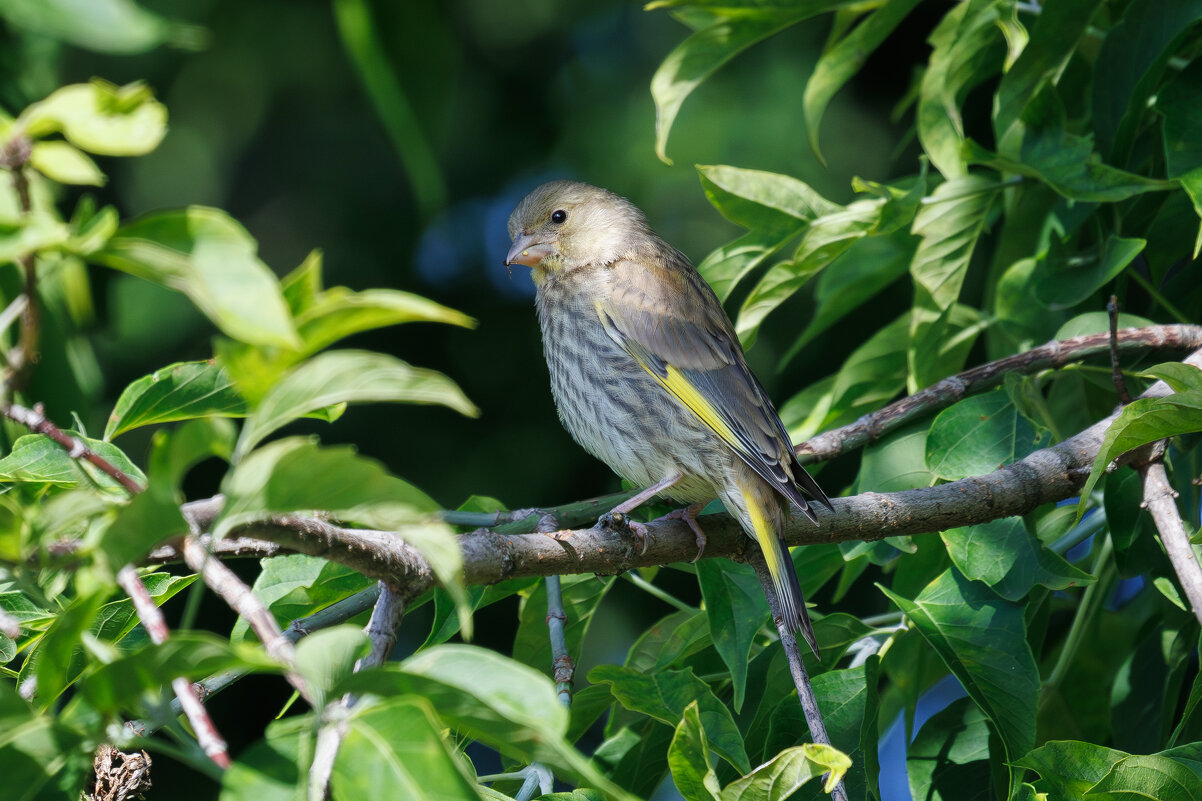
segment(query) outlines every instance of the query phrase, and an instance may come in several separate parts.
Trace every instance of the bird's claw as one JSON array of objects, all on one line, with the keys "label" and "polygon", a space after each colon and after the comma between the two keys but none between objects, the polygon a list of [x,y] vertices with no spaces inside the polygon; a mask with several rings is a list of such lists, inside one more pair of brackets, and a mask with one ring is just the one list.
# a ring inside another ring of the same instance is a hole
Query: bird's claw
[{"label": "bird's claw", "polygon": [[645,554],[650,542],[650,534],[645,524],[631,519],[625,512],[607,512],[598,519],[598,526],[604,529],[612,530],[621,534],[632,535],[642,543],[640,554]]}]

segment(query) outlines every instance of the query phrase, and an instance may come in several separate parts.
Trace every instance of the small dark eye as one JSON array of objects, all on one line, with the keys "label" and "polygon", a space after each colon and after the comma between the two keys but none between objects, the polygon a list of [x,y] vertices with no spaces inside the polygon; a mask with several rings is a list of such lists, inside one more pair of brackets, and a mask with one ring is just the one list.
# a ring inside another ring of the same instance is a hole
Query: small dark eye
[{"label": "small dark eye", "polygon": [[559,224],[564,223],[567,217],[567,212],[561,209],[553,212],[550,216],[551,223]]}]

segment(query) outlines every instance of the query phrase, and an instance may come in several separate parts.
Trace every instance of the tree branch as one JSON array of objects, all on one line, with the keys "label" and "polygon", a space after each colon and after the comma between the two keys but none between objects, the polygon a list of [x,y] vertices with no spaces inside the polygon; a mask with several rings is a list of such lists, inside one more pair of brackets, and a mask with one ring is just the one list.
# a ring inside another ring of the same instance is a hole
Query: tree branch
[{"label": "tree branch", "polygon": [[[914,420],[947,407],[969,395],[1001,384],[1008,372],[1028,373],[1050,368],[1057,369],[1091,356],[1110,353],[1112,336],[1107,332],[1060,340],[1054,340],[1032,350],[977,367],[948,378],[843,427],[824,432],[798,445],[795,449],[802,464],[831,460],[841,454],[867,445]],[[1202,347],[1202,325],[1163,325],[1116,331],[1114,348],[1126,352],[1161,349],[1192,351]]]}]

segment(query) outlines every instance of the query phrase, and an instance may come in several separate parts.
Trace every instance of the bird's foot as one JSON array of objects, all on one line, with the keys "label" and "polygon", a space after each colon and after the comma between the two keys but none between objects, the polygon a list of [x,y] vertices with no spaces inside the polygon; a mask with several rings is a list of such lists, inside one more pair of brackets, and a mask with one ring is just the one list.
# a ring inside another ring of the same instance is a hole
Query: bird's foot
[{"label": "bird's foot", "polygon": [[661,520],[684,520],[694,534],[697,548],[697,554],[690,562],[695,563],[702,557],[707,541],[707,537],[697,521],[697,514],[703,509],[707,502],[703,501],[674,511],[658,519]]},{"label": "bird's foot", "polygon": [[597,525],[601,528],[632,536],[641,543],[641,554],[645,554],[650,542],[650,534],[645,524],[631,519],[628,514],[620,511],[611,511],[600,516]]}]

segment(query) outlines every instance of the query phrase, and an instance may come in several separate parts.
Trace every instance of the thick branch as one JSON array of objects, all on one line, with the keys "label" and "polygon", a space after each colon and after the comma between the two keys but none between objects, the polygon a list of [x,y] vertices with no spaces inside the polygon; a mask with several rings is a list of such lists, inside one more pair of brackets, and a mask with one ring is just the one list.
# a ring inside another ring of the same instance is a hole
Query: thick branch
[{"label": "thick branch", "polygon": [[[1114,414],[1071,438],[988,474],[927,488],[891,493],[867,493],[833,500],[834,512],[823,514],[816,526],[803,519],[791,521],[782,534],[790,546],[858,540],[871,541],[898,535],[928,533],[1027,513],[1042,505],[1070,498],[1082,488]],[[468,585],[489,584],[516,577],[584,573],[615,574],[635,568],[688,560],[695,554],[694,534],[683,521],[667,520],[645,524],[650,535],[645,553],[638,543],[616,531],[596,528],[561,531],[553,535],[538,534],[506,535],[484,530],[459,536],[464,558],[464,580]],[[435,580],[423,557],[394,533],[350,529],[312,518],[280,517],[242,527],[235,535],[272,542],[286,549],[330,558],[375,579],[388,581],[412,598],[432,586]],[[705,558],[726,558],[744,562],[751,542],[728,514],[707,515],[702,523],[708,538]],[[185,514],[203,529],[212,523],[220,509],[220,497],[185,505]],[[1157,381],[1143,397],[1161,397],[1172,393],[1167,385]],[[1201,350],[1185,360],[1202,367]]]},{"label": "thick branch", "polygon": [[[797,446],[798,459],[804,464],[828,460],[876,441],[915,419],[932,414],[972,394],[1001,384],[1006,374],[1012,372],[1028,373],[1050,368],[1056,369],[1091,356],[1110,353],[1112,336],[1108,332],[1060,340],[1054,340],[1032,350],[977,367],[948,378],[845,426],[822,433]],[[1184,325],[1164,325],[1118,331],[1115,335],[1116,350],[1127,352],[1160,349],[1192,351],[1202,347],[1202,326]]]}]

